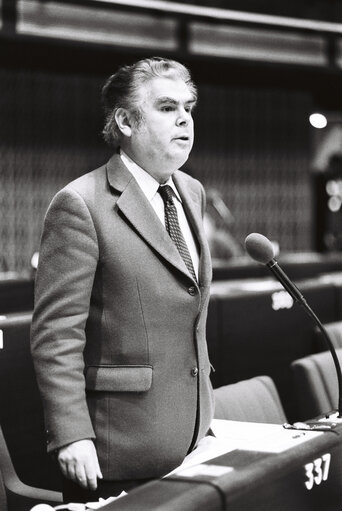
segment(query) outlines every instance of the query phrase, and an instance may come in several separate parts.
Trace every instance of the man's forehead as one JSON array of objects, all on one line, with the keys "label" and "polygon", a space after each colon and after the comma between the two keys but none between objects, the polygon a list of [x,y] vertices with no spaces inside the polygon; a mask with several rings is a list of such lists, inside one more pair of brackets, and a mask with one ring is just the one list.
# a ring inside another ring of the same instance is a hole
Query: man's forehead
[{"label": "man's forehead", "polygon": [[161,77],[156,77],[144,83],[142,87],[141,93],[147,100],[159,103],[164,101],[187,102],[192,102],[196,101],[196,97],[190,87],[181,79]]}]

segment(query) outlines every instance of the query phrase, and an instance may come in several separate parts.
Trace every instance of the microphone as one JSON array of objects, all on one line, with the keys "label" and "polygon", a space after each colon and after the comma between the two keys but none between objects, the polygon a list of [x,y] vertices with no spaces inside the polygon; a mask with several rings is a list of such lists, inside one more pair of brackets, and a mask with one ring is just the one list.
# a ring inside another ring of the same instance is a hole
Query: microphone
[{"label": "microphone", "polygon": [[338,418],[342,418],[342,374],[340,364],[333,344],[326,330],[321,322],[309,305],[297,287],[289,278],[281,268],[278,263],[274,258],[274,248],[268,238],[261,234],[257,233],[250,233],[245,240],[245,246],[248,253],[257,262],[265,264],[272,272],[277,279],[294,300],[296,302],[302,305],[306,312],[319,328],[322,333],[333,358],[335,366],[338,382],[339,395],[338,400]]},{"label": "microphone", "polygon": [[278,264],[278,263],[274,258],[274,250],[271,242],[264,235],[257,233],[251,233],[246,237],[245,242],[246,250],[251,257],[258,262],[266,265],[272,272],[295,301],[304,304],[306,302],[303,296],[293,282],[288,277]]}]

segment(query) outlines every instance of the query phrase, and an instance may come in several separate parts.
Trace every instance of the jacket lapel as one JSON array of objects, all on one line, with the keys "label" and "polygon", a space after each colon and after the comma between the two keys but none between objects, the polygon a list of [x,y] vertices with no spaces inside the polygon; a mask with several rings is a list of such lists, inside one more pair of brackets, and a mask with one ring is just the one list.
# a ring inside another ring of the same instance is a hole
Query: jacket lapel
[{"label": "jacket lapel", "polygon": [[110,160],[107,165],[107,172],[108,180],[111,186],[122,194],[117,201],[117,206],[136,231],[143,237],[145,241],[167,261],[183,273],[189,277],[189,273],[184,262],[166,230],[158,218],[155,212],[134,178],[126,168],[118,154],[116,154]]}]

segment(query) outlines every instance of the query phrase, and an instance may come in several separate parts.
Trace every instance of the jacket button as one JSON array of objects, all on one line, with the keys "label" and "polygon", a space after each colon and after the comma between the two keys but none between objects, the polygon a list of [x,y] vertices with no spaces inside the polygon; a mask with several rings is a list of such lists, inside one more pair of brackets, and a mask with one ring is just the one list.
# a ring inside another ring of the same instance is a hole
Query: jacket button
[{"label": "jacket button", "polygon": [[195,377],[198,375],[198,369],[199,368],[195,367],[191,369],[191,374],[194,378]]},{"label": "jacket button", "polygon": [[196,294],[196,290],[195,286],[190,286],[188,289],[188,293],[192,296],[194,296]]}]

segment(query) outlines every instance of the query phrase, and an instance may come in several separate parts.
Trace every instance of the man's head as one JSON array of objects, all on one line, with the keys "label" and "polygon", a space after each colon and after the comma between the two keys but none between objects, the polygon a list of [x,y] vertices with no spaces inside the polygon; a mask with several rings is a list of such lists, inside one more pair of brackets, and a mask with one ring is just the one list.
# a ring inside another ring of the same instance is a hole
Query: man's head
[{"label": "man's head", "polygon": [[187,160],[193,144],[193,123],[191,112],[196,102],[197,96],[196,88],[191,79],[189,71],[181,64],[175,61],[156,57],[149,59],[144,59],[131,66],[125,66],[109,78],[103,89],[102,95],[106,116],[106,123],[103,133],[106,141],[112,145],[121,147],[131,158],[159,181],[162,182]]}]

